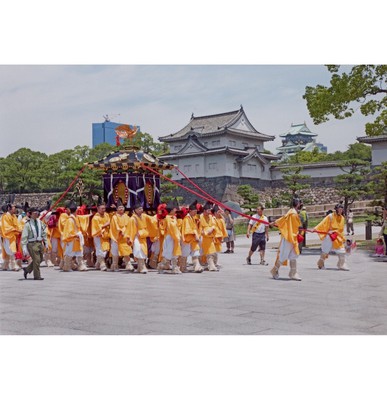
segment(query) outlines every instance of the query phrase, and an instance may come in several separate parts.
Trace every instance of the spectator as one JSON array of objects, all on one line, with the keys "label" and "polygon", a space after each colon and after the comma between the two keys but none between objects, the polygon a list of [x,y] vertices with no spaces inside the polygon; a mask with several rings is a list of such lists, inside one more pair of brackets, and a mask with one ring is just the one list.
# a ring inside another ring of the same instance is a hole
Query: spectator
[{"label": "spectator", "polygon": [[227,249],[224,253],[234,253],[234,243],[235,239],[234,224],[234,220],[229,209],[225,209],[225,213],[224,218],[225,218],[226,228],[228,236],[224,239],[225,244],[226,242]]},{"label": "spectator", "polygon": [[346,223],[347,235],[351,235],[350,234],[351,230],[352,232],[351,234],[354,235],[354,227],[353,220],[354,214],[350,208],[347,213]]}]

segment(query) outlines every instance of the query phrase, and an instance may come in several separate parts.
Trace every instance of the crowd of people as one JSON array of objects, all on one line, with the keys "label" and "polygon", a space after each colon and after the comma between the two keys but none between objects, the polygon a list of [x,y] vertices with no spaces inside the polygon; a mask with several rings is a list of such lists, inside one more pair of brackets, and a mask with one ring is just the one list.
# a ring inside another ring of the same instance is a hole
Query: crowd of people
[{"label": "crowd of people", "polygon": [[[105,204],[78,206],[73,200],[50,212],[29,208],[17,217],[17,207],[13,204],[4,205],[0,229],[2,252],[3,270],[19,271],[22,267],[25,279],[32,271],[35,280],[41,280],[39,266],[43,259],[50,268],[55,265],[64,271],[86,271],[92,268],[104,271],[117,271],[121,268],[144,274],[148,272],[148,268],[157,269],[159,273],[179,274],[186,272],[218,271],[218,255],[222,249],[222,242],[228,235],[222,208],[209,202],[202,205],[195,201],[187,207],[179,207],[177,200],[172,200],[166,204],[160,204],[155,215],[145,213],[141,204],[137,200],[131,210],[127,210],[119,199],[113,210],[106,211]],[[23,268],[22,261],[28,257],[31,261],[28,267]],[[188,257],[191,257],[192,265],[187,265]]]},{"label": "crowd of people", "polygon": [[[40,265],[43,259],[48,267],[57,266],[63,271],[87,271],[92,268],[104,271],[117,271],[123,269],[144,274],[151,268],[161,273],[179,274],[187,272],[219,271],[219,255],[222,251],[222,243],[226,242],[227,250],[223,253],[234,253],[234,221],[230,210],[222,210],[219,206],[208,201],[203,205],[196,200],[188,206],[180,207],[176,199],[160,205],[153,216],[145,213],[141,203],[136,201],[131,210],[127,210],[119,198],[117,204],[107,212],[105,204],[79,206],[72,200],[54,210],[42,210],[26,207],[22,210],[13,204],[3,205],[0,221],[1,253],[2,270],[23,271],[25,278],[32,273],[35,280],[43,280],[40,273]],[[252,236],[252,243],[246,261],[251,266],[251,256],[258,250],[261,265],[268,265],[265,256],[266,243],[269,239],[269,227],[278,227],[281,239],[274,266],[270,271],[274,279],[278,279],[280,266],[289,264],[291,280],[301,281],[297,268],[297,260],[305,240],[307,218],[301,199],[295,198],[288,213],[271,223],[264,214],[264,207],[260,204],[248,224],[247,237]],[[343,206],[340,202],[332,212],[327,214],[319,224],[309,231],[318,234],[321,240],[321,253],[316,266],[323,270],[330,252],[338,255],[337,268],[348,271],[348,244],[344,236],[345,218],[343,214]],[[387,221],[386,217],[380,235],[387,238]],[[29,260],[28,266],[23,268],[23,262]]]}]

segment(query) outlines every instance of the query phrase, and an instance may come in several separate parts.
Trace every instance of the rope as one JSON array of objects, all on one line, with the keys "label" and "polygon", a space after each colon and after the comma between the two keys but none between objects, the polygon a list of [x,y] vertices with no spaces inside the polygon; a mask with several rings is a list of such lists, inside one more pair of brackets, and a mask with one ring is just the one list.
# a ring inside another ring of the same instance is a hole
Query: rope
[{"label": "rope", "polygon": [[79,177],[83,172],[86,166],[87,165],[84,165],[73,180],[70,184],[68,188],[66,190],[59,198],[55,203],[54,205],[49,208],[49,210],[47,210],[45,214],[40,217],[41,220],[53,209],[56,207],[63,198],[66,195],[77,180]]},{"label": "rope", "polygon": [[[143,168],[147,169],[153,173],[170,182],[197,196],[207,201],[211,201],[216,204],[237,214],[247,219],[262,223],[266,225],[270,225],[270,223],[253,217],[233,209],[225,205],[214,198],[202,189],[183,173],[177,168],[176,169],[185,179],[201,192],[205,194],[205,195],[200,194],[169,178],[155,170],[149,167],[142,163]],[[316,231],[310,230],[303,228],[301,228],[298,230],[312,233],[327,234],[329,232]]]}]

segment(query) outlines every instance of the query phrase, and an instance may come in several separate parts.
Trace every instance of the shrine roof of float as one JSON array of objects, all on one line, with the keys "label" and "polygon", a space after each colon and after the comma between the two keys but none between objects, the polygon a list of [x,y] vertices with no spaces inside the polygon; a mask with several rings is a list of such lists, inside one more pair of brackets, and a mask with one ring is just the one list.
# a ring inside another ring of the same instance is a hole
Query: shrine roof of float
[{"label": "shrine roof of float", "polygon": [[174,169],[177,166],[160,160],[152,154],[145,152],[138,147],[134,146],[129,146],[109,154],[101,160],[85,164],[92,169],[100,169],[106,172],[134,171],[138,172],[143,171],[142,164],[153,169],[170,170]]}]

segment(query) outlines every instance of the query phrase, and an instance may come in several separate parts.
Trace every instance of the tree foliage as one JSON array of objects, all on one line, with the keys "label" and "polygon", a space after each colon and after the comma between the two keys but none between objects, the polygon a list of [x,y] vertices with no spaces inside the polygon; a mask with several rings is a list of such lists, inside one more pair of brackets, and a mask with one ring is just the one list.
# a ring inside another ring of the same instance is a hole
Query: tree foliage
[{"label": "tree foliage", "polygon": [[244,208],[248,209],[251,213],[258,206],[259,202],[259,195],[253,191],[253,188],[249,185],[240,185],[237,190],[237,192],[243,199],[243,208]]},{"label": "tree foliage", "polygon": [[366,123],[365,128],[366,134],[370,136],[376,136],[384,133],[387,125],[387,65],[358,65],[353,67],[349,73],[345,72],[339,72],[341,66],[337,65],[328,65],[327,68],[331,75],[330,86],[317,85],[316,87],[307,86],[303,98],[306,99],[308,110],[315,124],[319,124],[328,121],[332,116],[336,119],[344,119],[352,116],[359,108],[361,113],[365,116],[376,116],[372,122]]},{"label": "tree foliage", "polygon": [[345,214],[350,205],[367,193],[367,183],[365,177],[369,172],[369,167],[370,163],[368,162],[356,159],[346,160],[341,162],[340,169],[345,173],[336,177],[335,180],[336,187],[338,194],[344,199],[344,210]]},{"label": "tree foliage", "polygon": [[293,166],[291,167],[281,169],[283,177],[284,184],[288,190],[282,196],[283,200],[290,203],[291,199],[295,197],[302,197],[304,193],[303,190],[307,189],[311,186],[304,182],[312,176],[308,175],[300,174],[303,169],[302,167]]},{"label": "tree foliage", "polygon": [[292,164],[313,163],[329,161],[341,161],[354,159],[358,159],[364,161],[371,161],[372,157],[372,151],[371,146],[361,143],[353,143],[348,146],[348,150],[343,152],[339,151],[332,153],[325,153],[319,152],[317,148],[310,152],[306,151],[300,151],[286,159],[280,164]]}]

